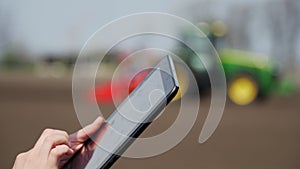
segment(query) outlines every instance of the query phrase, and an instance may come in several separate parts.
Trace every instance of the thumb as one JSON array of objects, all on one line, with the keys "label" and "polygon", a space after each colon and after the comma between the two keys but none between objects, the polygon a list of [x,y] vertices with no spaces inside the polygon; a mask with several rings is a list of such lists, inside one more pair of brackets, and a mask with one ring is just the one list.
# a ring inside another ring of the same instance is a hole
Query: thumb
[{"label": "thumb", "polygon": [[80,142],[82,143],[84,142],[95,133],[96,133],[97,130],[100,129],[100,128],[104,122],[104,118],[102,117],[98,117],[94,122],[81,129],[77,132],[75,133],[70,136],[73,142],[74,141]]}]

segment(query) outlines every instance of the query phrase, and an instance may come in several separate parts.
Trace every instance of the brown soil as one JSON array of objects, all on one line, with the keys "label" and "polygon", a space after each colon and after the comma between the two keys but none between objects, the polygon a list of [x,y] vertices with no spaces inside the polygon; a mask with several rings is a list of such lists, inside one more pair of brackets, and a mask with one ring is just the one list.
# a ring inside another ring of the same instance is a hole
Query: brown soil
[{"label": "brown soil", "polygon": [[[299,92],[292,96],[288,97],[273,96],[262,102],[242,107],[227,103],[222,121],[213,136],[205,144],[199,144],[198,139],[209,105],[209,98],[204,98],[201,102],[201,109],[196,123],[192,130],[182,142],[171,150],[161,155],[155,157],[142,159],[136,159],[120,158],[112,168],[137,168],[150,169],[167,168],[180,169],[184,168],[223,169],[293,169],[300,168],[300,96]],[[0,75],[0,131],[1,135],[0,154],[0,168],[11,168],[15,157],[20,151],[25,151],[32,147],[44,128],[48,127],[62,129],[71,133],[80,128],[73,106],[71,90],[71,79],[42,79],[26,75]],[[162,132],[172,123],[176,116],[176,113],[169,113],[178,111],[179,105],[175,101],[169,107],[163,115],[149,127],[143,135],[144,137]],[[102,106],[102,111],[110,113],[115,107],[112,106]]]}]

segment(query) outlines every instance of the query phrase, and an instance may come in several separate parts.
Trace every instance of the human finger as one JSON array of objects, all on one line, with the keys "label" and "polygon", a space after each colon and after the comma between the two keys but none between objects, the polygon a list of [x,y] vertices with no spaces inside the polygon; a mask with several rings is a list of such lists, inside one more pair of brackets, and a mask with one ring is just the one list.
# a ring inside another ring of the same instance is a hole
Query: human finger
[{"label": "human finger", "polygon": [[48,161],[48,165],[54,167],[58,167],[61,157],[65,155],[70,155],[74,154],[74,151],[68,146],[64,144],[63,145],[59,145],[52,149],[51,150],[49,154]]},{"label": "human finger", "polygon": [[98,145],[104,134],[105,134],[109,127],[109,124],[107,123],[105,123],[99,132],[94,135],[93,134],[92,141],[92,142],[89,146],[90,150],[95,150],[96,146]]},{"label": "human finger", "polygon": [[72,141],[76,140],[76,141],[80,142],[84,142],[91,136],[99,129],[100,129],[100,128],[104,122],[104,118],[102,117],[98,117],[94,122],[81,129],[77,132],[73,134],[69,137],[72,137]]},{"label": "human finger", "polygon": [[53,134],[55,135],[50,135],[45,138],[44,141],[37,151],[38,151],[39,155],[45,159],[46,158],[48,158],[51,148],[52,149],[59,145],[65,145],[70,146],[69,141],[69,137],[62,134]]},{"label": "human finger", "polygon": [[45,139],[46,138],[51,135],[57,134],[66,135],[64,136],[68,137],[68,133],[64,131],[58,130],[48,128],[44,130],[36,143],[34,147],[40,147],[43,143]]}]

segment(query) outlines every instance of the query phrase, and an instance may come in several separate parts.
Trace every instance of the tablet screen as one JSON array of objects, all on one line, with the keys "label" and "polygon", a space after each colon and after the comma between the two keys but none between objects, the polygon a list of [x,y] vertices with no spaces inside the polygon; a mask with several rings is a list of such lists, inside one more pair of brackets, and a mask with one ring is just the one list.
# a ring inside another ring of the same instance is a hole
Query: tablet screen
[{"label": "tablet screen", "polygon": [[[118,158],[118,156],[122,154],[134,139],[133,137],[137,137],[142,131],[141,127],[146,124],[149,124],[161,111],[165,107],[167,103],[168,99],[172,93],[177,92],[178,87],[176,79],[174,79],[172,72],[170,68],[169,61],[167,57],[164,58],[156,68],[154,68],[140,85],[126,98],[110,116],[107,120],[107,123],[109,123],[109,128],[103,136],[98,144],[98,146],[93,155],[86,168],[100,168],[113,159],[110,158]],[[170,71],[166,72],[166,69],[162,69],[159,67],[163,65],[169,67]],[[165,62],[169,64],[165,64]]]}]

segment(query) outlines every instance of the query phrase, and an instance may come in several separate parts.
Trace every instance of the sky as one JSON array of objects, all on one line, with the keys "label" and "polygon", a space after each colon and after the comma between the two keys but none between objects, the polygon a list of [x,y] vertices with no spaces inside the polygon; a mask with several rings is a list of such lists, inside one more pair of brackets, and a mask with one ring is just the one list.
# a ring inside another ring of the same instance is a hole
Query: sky
[{"label": "sky", "polygon": [[[163,12],[168,13],[182,17],[194,23],[195,19],[191,14],[193,12],[188,9],[197,10],[205,10],[205,7],[201,6],[197,7],[200,1],[206,2],[202,4],[211,4],[210,9],[217,12],[213,13],[218,18],[226,17],[226,7],[239,4],[248,5],[257,5],[270,0],[180,0],[160,0],[142,1],[138,0],[122,1],[113,0],[109,1],[92,0],[88,1],[60,0],[43,1],[39,0],[0,0],[0,17],[8,18],[9,32],[11,43],[27,50],[34,56],[41,56],[42,54],[72,52],[78,53],[90,36],[102,26],[114,20],[126,15],[139,12]],[[267,36],[266,33],[261,35],[254,35],[250,38],[254,39],[253,50],[266,53],[270,53],[270,48],[267,41],[261,36]],[[254,31],[260,23],[259,22],[251,26]],[[0,44],[0,49],[6,45]]]},{"label": "sky", "polygon": [[150,12],[154,11],[159,12],[176,13],[177,8],[184,4],[179,0],[169,0],[163,1],[157,0],[153,0],[146,2],[142,2],[138,0],[128,1],[83,1],[65,0],[67,1],[55,0],[48,1],[30,0],[25,1],[19,0],[2,0],[1,5],[10,16],[11,24],[11,30],[12,38],[14,43],[25,45],[25,47],[30,49],[34,53],[55,52],[59,52],[72,49],[77,50],[82,47],[85,42],[97,29],[113,20],[126,15],[138,12]]}]

